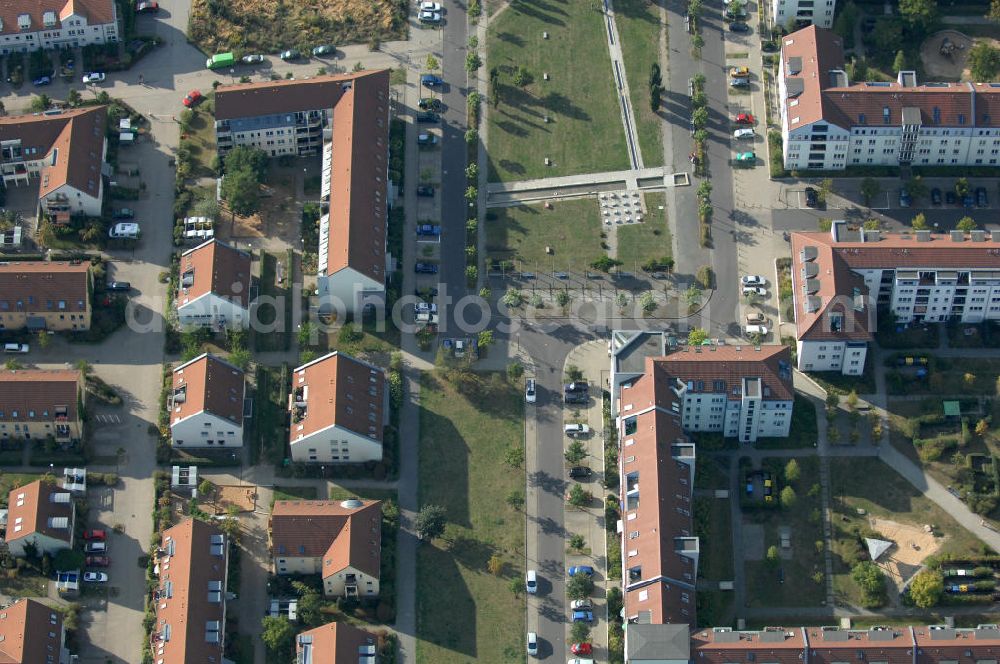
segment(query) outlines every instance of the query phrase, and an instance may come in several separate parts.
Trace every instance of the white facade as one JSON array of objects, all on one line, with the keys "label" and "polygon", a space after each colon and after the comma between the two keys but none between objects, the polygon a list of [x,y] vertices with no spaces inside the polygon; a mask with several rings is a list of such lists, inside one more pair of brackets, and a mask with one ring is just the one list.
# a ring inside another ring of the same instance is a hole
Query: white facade
[{"label": "white facade", "polygon": [[682,398],[681,425],[686,432],[709,432],[720,433],[726,437],[738,437],[742,443],[756,442],[759,437],[788,437],[794,401],[766,399],[762,397],[761,381],[756,378],[743,378],[740,397],[732,399],[726,393],[692,392],[685,387],[674,391]]},{"label": "white facade", "polygon": [[348,595],[347,586],[356,587],[358,597],[371,596],[377,596],[379,592],[379,579],[369,575],[353,567],[347,567],[334,574],[327,576],[323,579],[324,593],[327,597],[338,597]]},{"label": "white facade", "polygon": [[784,27],[792,19],[810,22],[819,27],[826,28],[831,28],[833,23],[836,4],[836,0],[771,0],[771,11],[775,25]]},{"label": "white facade", "polygon": [[328,235],[328,223],[321,224],[320,259],[321,265],[317,280],[317,288],[320,301],[320,310],[326,313],[342,310],[349,315],[357,314],[362,311],[367,299],[372,305],[381,306],[385,301],[385,285],[351,268],[345,268],[327,276],[323,272],[325,260],[323,250],[323,238]]},{"label": "white facade", "polygon": [[[381,461],[383,453],[381,442],[337,425],[332,425],[311,434],[291,441],[290,445],[292,460],[296,462],[319,463],[323,462],[334,463],[361,463],[369,461]],[[292,423],[292,435],[295,436],[295,424]]]},{"label": "white facade", "polygon": [[178,323],[183,327],[194,326],[218,328],[237,327],[248,328],[250,319],[249,312],[239,301],[223,297],[210,292],[192,300],[182,297],[177,304]]},{"label": "white facade", "polygon": [[98,174],[95,178],[98,190],[98,195],[94,197],[68,184],[64,185],[42,197],[40,203],[42,209],[54,215],[63,211],[71,215],[81,214],[91,217],[100,217],[102,212],[103,178]]},{"label": "white facade", "polygon": [[797,340],[797,368],[802,371],[837,371],[845,375],[861,375],[864,370],[868,343],[861,341],[824,340],[801,340]]},{"label": "white facade", "polygon": [[18,17],[19,24],[24,21],[35,30],[13,32],[18,26],[2,25],[3,34],[0,34],[0,54],[5,55],[16,52],[25,53],[39,49],[72,48],[81,47],[93,44],[103,44],[117,42],[119,38],[117,8],[117,3],[108,1],[113,18],[110,22],[89,25],[86,15],[73,13],[60,20],[58,11],[44,11],[40,16],[34,16],[24,13]]},{"label": "white facade", "polygon": [[186,448],[197,447],[229,447],[238,448],[243,446],[243,431],[242,422],[235,422],[206,411],[202,411],[176,422],[172,422],[170,426],[172,439],[172,445]]}]

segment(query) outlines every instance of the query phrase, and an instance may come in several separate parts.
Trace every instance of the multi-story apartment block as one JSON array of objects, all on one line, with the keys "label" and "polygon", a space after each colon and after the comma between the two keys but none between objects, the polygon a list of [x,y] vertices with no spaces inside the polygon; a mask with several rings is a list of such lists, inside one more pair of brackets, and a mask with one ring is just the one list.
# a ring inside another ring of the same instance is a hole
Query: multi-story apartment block
[{"label": "multi-story apartment block", "polygon": [[876,325],[876,311],[891,312],[897,324],[950,322],[972,323],[1000,319],[1000,231],[973,231],[968,234],[956,230],[944,235],[925,231],[893,233],[850,228],[845,221],[833,221],[830,232],[793,233],[791,270],[796,328],[798,369],[813,371],[837,371],[849,375],[860,375],[864,370],[867,347]]},{"label": "multi-story apartment block", "polygon": [[204,354],[173,369],[173,385],[168,404],[172,444],[181,447],[241,447],[243,443],[243,431],[245,380],[243,371],[221,359],[209,354]]},{"label": "multi-story apartment block", "polygon": [[793,21],[797,24],[809,23],[821,28],[832,28],[836,6],[836,0],[771,0],[770,5],[771,14],[775,25],[784,27],[788,25],[789,21]]},{"label": "multi-story apartment block", "polygon": [[38,186],[38,212],[46,214],[56,223],[66,223],[71,215],[101,216],[103,200],[103,171],[107,145],[106,133],[107,111],[105,105],[43,114],[0,117],[0,174],[6,187]]},{"label": "multi-story apartment block", "polygon": [[296,638],[296,664],[377,664],[377,641],[375,635],[343,622],[333,622],[299,633]]},{"label": "multi-story apartment block", "polygon": [[848,166],[885,165],[944,166],[997,165],[1000,161],[1000,83],[918,83],[915,71],[900,71],[895,82],[850,82],[845,70],[842,42],[833,32],[812,25],[783,38],[777,81],[779,95],[785,168],[795,170],[841,170]]},{"label": "multi-story apartment block", "polygon": [[[652,363],[655,372],[661,375],[679,399],[681,427],[687,432],[703,432],[720,433],[727,437],[737,437],[743,443],[753,443],[760,437],[788,437],[794,398],[791,372],[790,349],[781,345],[748,346],[711,346],[687,346]],[[623,388],[621,392],[622,403],[629,400],[629,390]]]},{"label": "multi-story apartment block", "polygon": [[275,501],[269,524],[269,538],[274,572],[279,575],[296,574],[322,574],[325,596],[374,597],[380,592],[381,536],[382,507],[380,501],[364,501],[351,499],[343,501]]},{"label": "multi-story apartment block", "polygon": [[0,440],[20,439],[44,441],[50,437],[58,443],[75,443],[81,441],[83,434],[83,412],[85,397],[81,372],[73,370],[3,369],[0,373]]},{"label": "multi-story apartment block", "polygon": [[239,145],[255,146],[271,155],[322,155],[320,232],[317,282],[321,311],[358,315],[366,305],[383,305],[387,273],[386,226],[389,200],[388,171],[389,71],[381,70],[315,78],[302,81],[284,81],[221,86],[216,92],[216,133],[220,156]]},{"label": "multi-story apartment block", "polygon": [[0,55],[31,52],[38,49],[71,48],[117,42],[120,34],[117,4],[112,0],[42,0],[30,3],[7,3],[0,11]]},{"label": "multi-story apartment block", "polygon": [[158,581],[151,606],[155,611],[156,619],[150,639],[150,646],[154,661],[166,664],[184,664],[198,662],[224,662],[228,557],[227,538],[216,526],[200,520],[189,518],[163,532],[159,548],[153,553],[157,559],[154,568]]},{"label": "multi-story apartment block", "polygon": [[8,506],[6,544],[12,556],[23,557],[28,544],[34,545],[38,555],[46,553],[53,555],[62,550],[72,548],[74,540],[75,514],[75,504],[70,493],[60,488],[53,482],[37,480],[22,487],[12,489],[8,496]]},{"label": "multi-story apartment block", "polygon": [[251,272],[251,258],[249,254],[214,239],[182,253],[180,260],[180,277],[176,299],[176,307],[179,323],[183,326],[198,326],[219,329],[229,327],[248,327],[250,322]]},{"label": "multi-story apartment block", "polygon": [[66,647],[66,630],[59,612],[34,599],[22,598],[0,611],[0,661],[11,664],[70,664],[77,660]]},{"label": "multi-story apartment block", "polygon": [[292,393],[289,398],[291,421],[289,434],[292,461],[312,463],[355,463],[382,460],[383,427],[388,423],[388,392],[385,373],[382,369],[335,351],[297,368],[292,372]]},{"label": "multi-story apartment block", "polygon": [[0,263],[0,330],[18,330],[83,331],[89,329],[91,320],[91,299],[93,288],[89,262],[66,262],[32,261]]}]

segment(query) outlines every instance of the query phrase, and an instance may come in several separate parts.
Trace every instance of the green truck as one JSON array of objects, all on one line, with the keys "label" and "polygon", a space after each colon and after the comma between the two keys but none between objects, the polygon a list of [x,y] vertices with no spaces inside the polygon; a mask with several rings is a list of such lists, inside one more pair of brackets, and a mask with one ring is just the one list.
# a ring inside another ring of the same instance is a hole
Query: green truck
[{"label": "green truck", "polygon": [[235,55],[231,52],[227,52],[214,55],[206,61],[206,67],[210,69],[216,69],[231,66],[235,64]]}]

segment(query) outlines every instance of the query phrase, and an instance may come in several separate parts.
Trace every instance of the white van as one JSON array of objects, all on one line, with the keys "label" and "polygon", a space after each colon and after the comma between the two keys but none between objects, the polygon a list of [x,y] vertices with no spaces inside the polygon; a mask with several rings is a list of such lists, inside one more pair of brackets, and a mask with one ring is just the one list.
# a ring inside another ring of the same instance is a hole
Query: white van
[{"label": "white van", "polygon": [[526,589],[527,593],[532,594],[537,594],[537,570],[528,570],[526,574]]},{"label": "white van", "polygon": [[764,325],[747,325],[745,329],[745,333],[748,337],[757,334],[764,336],[768,335],[769,329]]},{"label": "white van", "polygon": [[572,423],[574,424],[566,424],[564,428],[565,434],[570,437],[583,436],[589,434],[590,430],[587,424]]},{"label": "white van", "polygon": [[29,344],[15,343],[4,343],[4,353],[29,353]]}]

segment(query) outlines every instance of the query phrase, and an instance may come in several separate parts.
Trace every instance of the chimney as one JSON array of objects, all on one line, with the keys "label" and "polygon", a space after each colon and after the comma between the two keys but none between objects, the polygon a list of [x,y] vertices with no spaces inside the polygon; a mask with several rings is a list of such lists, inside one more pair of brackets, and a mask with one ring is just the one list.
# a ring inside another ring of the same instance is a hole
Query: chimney
[{"label": "chimney", "polygon": [[931,230],[916,230],[916,241],[921,242],[929,242],[931,239]]},{"label": "chimney", "polygon": [[973,242],[985,242],[986,238],[985,230],[972,230],[970,233],[970,240]]},{"label": "chimney", "polygon": [[831,236],[834,242],[839,242],[842,233],[847,230],[847,222],[844,220],[833,220],[831,224]]},{"label": "chimney", "polygon": [[950,230],[950,235],[952,242],[963,242],[965,239],[965,235],[963,231],[959,230]]},{"label": "chimney", "polygon": [[876,242],[880,241],[880,230],[863,230],[862,234],[862,238],[863,242]]},{"label": "chimney", "polygon": [[1000,230],[991,230],[991,241],[994,242],[1000,243]]}]

